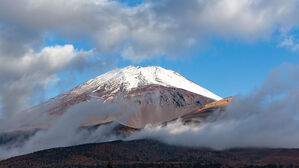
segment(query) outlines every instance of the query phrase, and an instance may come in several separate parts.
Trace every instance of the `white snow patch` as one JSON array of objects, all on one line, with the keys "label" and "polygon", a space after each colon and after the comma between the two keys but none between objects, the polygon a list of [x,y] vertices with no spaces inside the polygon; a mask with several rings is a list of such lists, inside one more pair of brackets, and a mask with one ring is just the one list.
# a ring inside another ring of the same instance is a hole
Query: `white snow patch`
[{"label": "white snow patch", "polygon": [[79,86],[70,92],[79,94],[89,90],[94,89],[93,91],[96,91],[104,86],[106,90],[110,90],[114,92],[118,90],[122,86],[125,91],[131,91],[131,90],[153,84],[168,87],[173,87],[182,89],[207,97],[216,100],[223,99],[208,90],[185,78],[181,75],[179,73],[156,66],[150,66],[144,67],[136,66],[130,66],[120,69],[116,69],[99,76]]}]

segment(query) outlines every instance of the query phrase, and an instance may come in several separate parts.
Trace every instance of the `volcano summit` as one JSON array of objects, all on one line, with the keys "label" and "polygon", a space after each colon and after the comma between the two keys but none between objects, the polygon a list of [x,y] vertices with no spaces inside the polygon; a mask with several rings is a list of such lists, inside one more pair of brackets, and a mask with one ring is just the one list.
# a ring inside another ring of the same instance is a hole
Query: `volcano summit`
[{"label": "volcano summit", "polygon": [[118,122],[124,125],[135,128],[142,128],[148,124],[154,124],[161,123],[172,120],[189,113],[197,110],[207,104],[222,99],[213,93],[189,80],[176,72],[155,66],[141,67],[128,66],[122,69],[116,69],[99,76],[80,85],[71,90],[29,110],[30,111],[42,111],[54,117],[60,116],[64,113],[71,107],[77,104],[87,102],[93,99],[106,103],[121,104],[121,110],[117,115],[104,118],[102,117],[99,118],[95,117],[85,123],[87,125],[91,125],[100,124],[113,121],[122,118]]}]

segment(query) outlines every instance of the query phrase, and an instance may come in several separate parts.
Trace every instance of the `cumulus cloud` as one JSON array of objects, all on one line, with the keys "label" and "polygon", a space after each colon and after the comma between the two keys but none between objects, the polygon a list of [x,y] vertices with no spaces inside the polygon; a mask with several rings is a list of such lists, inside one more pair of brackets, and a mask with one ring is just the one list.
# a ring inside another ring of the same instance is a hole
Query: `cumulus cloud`
[{"label": "cumulus cloud", "polygon": [[78,70],[85,67],[89,64],[88,58],[92,55],[92,51],[87,51],[77,50],[71,45],[67,45],[61,46],[57,45],[57,46],[43,48],[40,52],[36,52],[32,49],[28,49],[24,55],[20,56],[12,56],[0,55],[0,101],[2,105],[2,111],[7,118],[17,112],[25,109],[22,108],[29,107],[26,105],[31,104],[30,101],[34,102],[33,100],[27,99],[34,97],[34,94],[41,94],[47,84],[48,84],[59,79],[55,76],[60,72],[66,70],[71,70],[73,69]]},{"label": "cumulus cloud", "polygon": [[182,125],[179,121],[165,126],[148,126],[141,132],[128,139],[148,138],[152,138],[160,140],[167,143],[186,146],[197,147],[207,147],[215,149],[223,149],[243,147],[260,147],[283,148],[299,148],[299,136],[298,132],[299,124],[299,108],[298,104],[299,98],[299,67],[289,64],[285,64],[271,72],[268,78],[261,87],[254,90],[249,95],[235,96],[224,112],[218,112],[213,115],[205,122],[197,126],[191,125]]},{"label": "cumulus cloud", "polygon": [[44,0],[38,2],[33,0],[26,1],[16,0],[1,0],[0,15],[0,19],[5,25],[9,27],[13,25],[24,30],[31,30],[32,36],[42,32],[52,30],[57,32],[62,36],[66,38],[80,38],[81,35],[86,37],[93,42],[94,46],[102,53],[120,53],[124,58],[135,61],[140,61],[163,55],[179,55],[177,53],[193,46],[214,36],[221,36],[227,38],[236,38],[248,40],[271,38],[272,33],[283,29],[285,31],[298,26],[298,21],[297,17],[299,13],[297,0],[277,0],[271,1],[261,0],[257,1],[253,0],[192,0],[187,3],[179,0],[146,1],[134,7],[130,7],[120,2],[104,0],[74,0],[66,1],[54,0],[50,1]]}]

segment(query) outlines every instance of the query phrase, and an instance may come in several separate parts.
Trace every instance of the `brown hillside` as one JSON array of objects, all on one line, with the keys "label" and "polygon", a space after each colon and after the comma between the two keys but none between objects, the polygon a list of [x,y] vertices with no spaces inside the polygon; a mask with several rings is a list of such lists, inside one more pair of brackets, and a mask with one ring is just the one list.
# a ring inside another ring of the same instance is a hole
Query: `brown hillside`
[{"label": "brown hillside", "polygon": [[131,167],[189,167],[245,167],[250,165],[257,167],[274,167],[278,166],[287,167],[287,166],[294,167],[299,166],[299,149],[236,149],[221,151],[215,151],[208,149],[188,148],[168,145],[152,140],[137,140],[133,141],[118,141],[96,144],[90,144],[61,148],[57,148],[41,151],[26,155],[11,158],[0,162],[0,168],[6,168],[10,167],[15,168],[34,168],[47,167],[55,168],[70,167],[74,168],[85,167],[93,168],[98,167],[107,167],[108,165],[116,168]]}]

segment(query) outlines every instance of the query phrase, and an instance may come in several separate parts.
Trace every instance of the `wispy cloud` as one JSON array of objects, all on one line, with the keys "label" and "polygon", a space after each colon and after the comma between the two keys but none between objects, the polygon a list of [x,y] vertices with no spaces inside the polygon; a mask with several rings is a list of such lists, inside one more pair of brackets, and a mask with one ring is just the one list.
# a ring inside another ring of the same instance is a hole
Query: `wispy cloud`
[{"label": "wispy cloud", "polygon": [[289,36],[285,38],[284,39],[279,45],[281,47],[285,47],[294,51],[298,51],[299,49],[299,40],[297,39],[293,36]]},{"label": "wispy cloud", "polygon": [[[88,102],[83,102],[72,107],[66,112],[61,116],[55,119],[53,118],[49,124],[49,121],[50,116],[45,116],[48,114],[42,113],[27,113],[33,121],[31,124],[32,126],[36,119],[40,124],[48,124],[47,128],[40,129],[35,133],[30,136],[26,139],[19,139],[15,138],[9,143],[0,144],[0,160],[10,157],[14,156],[28,153],[40,150],[56,147],[69,146],[87,143],[109,141],[118,139],[123,137],[119,135],[113,134],[112,130],[118,123],[111,123],[103,125],[93,129],[84,129],[80,126],[88,121],[93,118],[103,118],[116,115],[120,112],[121,105],[117,104],[113,104],[105,103],[99,100],[92,100]],[[1,123],[0,124],[1,128],[10,128],[9,123],[4,123],[0,119]],[[12,121],[10,118],[10,122],[20,120],[25,115],[17,115]]]},{"label": "wispy cloud", "polygon": [[218,112],[213,115],[205,122],[197,126],[191,125],[183,125],[180,121],[164,126],[150,126],[128,139],[148,138],[152,138],[160,140],[167,143],[186,146],[197,147],[207,147],[215,149],[223,149],[243,147],[260,147],[283,148],[298,148],[299,134],[298,135],[299,121],[299,107],[298,103],[299,99],[299,67],[289,64],[285,64],[280,67],[272,71],[266,81],[261,87],[257,88],[247,95],[240,96],[235,96],[224,112]]}]

